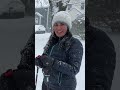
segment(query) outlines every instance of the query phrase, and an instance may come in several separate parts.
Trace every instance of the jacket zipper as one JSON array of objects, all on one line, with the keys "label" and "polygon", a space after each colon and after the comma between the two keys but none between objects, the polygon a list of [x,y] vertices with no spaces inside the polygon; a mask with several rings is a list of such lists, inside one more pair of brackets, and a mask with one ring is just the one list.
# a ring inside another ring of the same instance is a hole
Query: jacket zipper
[{"label": "jacket zipper", "polygon": [[59,40],[57,44],[56,42],[55,46],[54,44],[51,50],[50,49],[50,53],[49,55],[50,57],[53,50],[54,47],[58,44],[60,40]]},{"label": "jacket zipper", "polygon": [[58,81],[59,87],[61,84],[61,77],[62,75],[59,71]]},{"label": "jacket zipper", "polygon": [[50,57],[53,50],[53,48],[54,48],[56,44],[52,47],[52,48],[49,55]]},{"label": "jacket zipper", "polygon": [[[58,79],[58,83],[60,87],[61,83],[61,79],[60,81],[61,77],[62,74],[59,72]],[[51,56],[53,49],[58,43],[54,45],[51,50],[49,56]]]}]

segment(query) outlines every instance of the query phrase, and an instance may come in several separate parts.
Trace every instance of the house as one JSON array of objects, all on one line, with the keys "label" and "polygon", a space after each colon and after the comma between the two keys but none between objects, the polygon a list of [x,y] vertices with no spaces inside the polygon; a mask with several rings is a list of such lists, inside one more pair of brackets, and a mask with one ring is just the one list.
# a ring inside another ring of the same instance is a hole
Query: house
[{"label": "house", "polygon": [[[39,23],[44,26],[45,26],[45,27],[48,31],[49,26],[48,21],[49,23],[49,5],[50,7],[49,2],[48,0],[35,0],[35,12],[37,12],[41,14],[42,16],[42,18],[38,19],[41,21]],[[36,18],[36,23],[37,21],[37,16]],[[39,14],[39,16],[40,16],[40,15]]]},{"label": "house", "polygon": [[43,17],[39,12],[35,12],[35,25],[41,25],[41,18]]},{"label": "house", "polygon": [[75,1],[71,0],[70,1],[67,5],[67,7],[66,12],[67,10],[70,14],[72,18],[72,21],[74,21],[77,17],[82,16],[85,14],[85,0],[73,0]]}]

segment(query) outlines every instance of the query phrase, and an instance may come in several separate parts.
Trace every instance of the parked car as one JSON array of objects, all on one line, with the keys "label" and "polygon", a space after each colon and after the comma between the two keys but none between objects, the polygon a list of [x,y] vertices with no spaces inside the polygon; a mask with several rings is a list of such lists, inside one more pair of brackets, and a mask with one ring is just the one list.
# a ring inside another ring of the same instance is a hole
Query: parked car
[{"label": "parked car", "polygon": [[42,25],[35,25],[35,34],[44,34],[46,30],[44,26]]},{"label": "parked car", "polygon": [[23,3],[19,0],[3,0],[5,1],[2,0],[1,4],[0,5],[0,17],[5,18],[20,18],[18,17],[23,18],[25,14],[25,7]]}]

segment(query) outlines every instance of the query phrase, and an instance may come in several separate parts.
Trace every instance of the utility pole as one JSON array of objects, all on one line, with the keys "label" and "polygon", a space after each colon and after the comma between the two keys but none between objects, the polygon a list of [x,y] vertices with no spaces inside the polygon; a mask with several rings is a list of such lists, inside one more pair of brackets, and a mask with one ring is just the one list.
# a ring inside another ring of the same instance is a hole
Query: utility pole
[{"label": "utility pole", "polygon": [[50,28],[48,28],[49,16],[49,6],[47,9],[47,20],[46,29],[47,33],[49,30],[48,29]]}]

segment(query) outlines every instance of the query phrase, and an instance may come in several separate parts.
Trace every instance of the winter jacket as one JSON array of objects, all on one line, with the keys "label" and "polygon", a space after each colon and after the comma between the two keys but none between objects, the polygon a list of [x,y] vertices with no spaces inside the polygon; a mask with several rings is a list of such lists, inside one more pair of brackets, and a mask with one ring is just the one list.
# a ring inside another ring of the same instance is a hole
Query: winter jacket
[{"label": "winter jacket", "polygon": [[86,89],[87,90],[110,90],[112,83],[115,67],[116,59],[116,55],[114,46],[112,42],[108,36],[102,31],[93,27],[88,23],[90,22],[87,22],[86,25],[87,25],[86,28],[86,37],[85,42],[86,40],[86,51],[85,49],[86,55],[85,60],[86,60],[85,64],[86,68],[85,72],[86,74],[85,79],[86,85],[85,83]]},{"label": "winter jacket", "polygon": [[[81,42],[77,39],[73,38],[70,33],[66,34],[65,36],[61,38],[57,38],[51,35],[51,37],[46,46],[44,52],[44,54],[46,54],[55,59],[55,61],[52,67],[46,68],[48,69],[44,68],[43,67],[44,79],[45,80],[43,80],[45,84],[49,86],[52,90],[75,90],[76,86],[76,80],[75,75],[79,72],[82,58],[83,52],[83,48]],[[47,74],[48,75],[50,75],[49,80],[49,82],[47,82],[46,78],[45,74],[46,76],[46,70],[48,71]]]},{"label": "winter jacket", "polygon": [[35,65],[35,33],[32,33],[24,48],[21,50],[20,55],[21,53],[21,57],[20,64],[19,62],[18,68],[23,69],[21,68],[25,69],[29,69],[34,70],[35,68],[34,69]]}]

